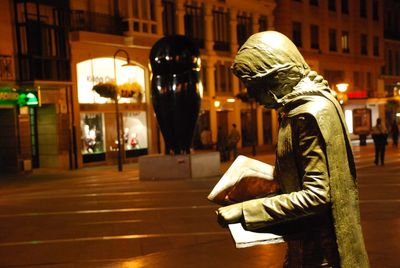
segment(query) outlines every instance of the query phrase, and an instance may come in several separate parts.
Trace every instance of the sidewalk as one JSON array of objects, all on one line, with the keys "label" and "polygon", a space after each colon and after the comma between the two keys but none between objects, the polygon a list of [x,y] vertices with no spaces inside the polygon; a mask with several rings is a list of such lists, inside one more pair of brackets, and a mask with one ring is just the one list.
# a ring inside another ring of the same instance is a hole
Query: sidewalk
[{"label": "sidewalk", "polygon": [[[59,268],[80,267],[84,268],[113,267],[207,268],[228,267],[240,268],[257,267],[282,267],[283,256],[286,245],[261,246],[237,250],[234,246],[227,230],[219,227],[216,221],[215,210],[218,206],[209,202],[206,197],[219,178],[184,180],[143,181],[138,180],[138,164],[124,164],[122,172],[118,172],[116,166],[104,166],[88,167],[71,171],[62,171],[51,169],[36,169],[30,175],[0,178],[0,229],[7,231],[0,234],[0,267],[55,267]],[[374,150],[373,144],[369,143],[365,146],[358,146],[355,140],[354,151],[358,171],[361,217],[366,244],[372,267],[398,268],[400,264],[397,256],[400,251],[398,226],[400,206],[399,200],[400,149],[393,149],[390,143],[387,151],[388,161],[384,167],[373,164]],[[275,156],[273,152],[257,152],[257,156],[252,156],[251,151],[246,155],[274,165]],[[230,165],[232,160],[221,164],[221,175]]]},{"label": "sidewalk", "polygon": [[[138,162],[134,163],[123,163],[123,172],[119,172],[117,165],[102,165],[86,167],[73,170],[62,170],[54,168],[40,168],[34,169],[30,172],[18,174],[0,174],[0,184],[3,184],[19,182],[26,182],[38,180],[46,181],[45,180],[65,179],[72,177],[81,177],[95,175],[113,175],[120,174],[124,176],[134,177],[139,179]],[[261,160],[265,158],[269,160],[274,153],[272,147],[257,147],[256,150],[257,155],[253,156],[251,153],[251,148],[247,147],[239,150],[239,154],[243,154],[250,157]],[[234,159],[230,159],[230,161],[225,162],[221,162],[220,171],[221,176],[229,167],[232,163]]]}]

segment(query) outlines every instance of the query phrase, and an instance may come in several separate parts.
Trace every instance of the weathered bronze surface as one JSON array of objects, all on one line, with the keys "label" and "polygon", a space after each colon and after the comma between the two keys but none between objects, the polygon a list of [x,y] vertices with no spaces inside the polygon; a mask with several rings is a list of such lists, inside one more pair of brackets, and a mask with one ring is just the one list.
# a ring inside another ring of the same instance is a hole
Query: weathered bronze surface
[{"label": "weathered bronze surface", "polygon": [[276,196],[256,199],[218,209],[219,219],[226,223],[242,221],[248,229],[271,228],[281,227],[288,240],[287,267],[349,267],[360,268],[369,267],[368,257],[365,249],[360,222],[356,173],[352,150],[341,107],[323,77],[311,70],[296,47],[286,36],[274,31],[268,31],[255,34],[248,39],[238,52],[232,67],[232,72],[243,81],[251,95],[261,104],[278,110],[280,121],[274,177],[280,183],[280,191]]}]

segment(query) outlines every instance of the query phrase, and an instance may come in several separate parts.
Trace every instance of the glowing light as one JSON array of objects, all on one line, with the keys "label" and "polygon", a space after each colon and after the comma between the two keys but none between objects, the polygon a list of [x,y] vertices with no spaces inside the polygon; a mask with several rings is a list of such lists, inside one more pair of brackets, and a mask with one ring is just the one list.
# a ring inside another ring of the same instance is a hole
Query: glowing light
[{"label": "glowing light", "polygon": [[338,90],[338,91],[343,93],[346,92],[349,85],[348,83],[340,83],[336,85],[336,86]]},{"label": "glowing light", "polygon": [[345,119],[349,133],[353,133],[353,114],[352,110],[345,110]]},{"label": "glowing light", "polygon": [[219,108],[221,104],[220,101],[216,100],[214,102],[214,106],[215,108]]},{"label": "glowing light", "polygon": [[235,99],[233,98],[229,98],[228,97],[227,102],[232,103],[236,102],[235,101]]},{"label": "glowing light", "polygon": [[[84,61],[77,64],[78,92],[78,97],[79,103],[98,103],[98,104],[110,102],[112,101],[107,98],[103,98],[91,89],[94,84],[112,82],[115,80],[114,73],[114,62],[113,58],[95,58],[93,59]],[[117,80],[118,84],[131,83],[136,82],[140,84],[144,90],[145,87],[145,78],[144,69],[139,66],[133,66],[130,64],[126,65],[126,60],[115,59],[116,66]],[[125,103],[134,102],[133,98],[121,98],[120,103]]]},{"label": "glowing light", "polygon": [[202,82],[200,80],[199,86],[198,90],[199,88],[199,91],[200,97],[203,98],[204,90]]}]

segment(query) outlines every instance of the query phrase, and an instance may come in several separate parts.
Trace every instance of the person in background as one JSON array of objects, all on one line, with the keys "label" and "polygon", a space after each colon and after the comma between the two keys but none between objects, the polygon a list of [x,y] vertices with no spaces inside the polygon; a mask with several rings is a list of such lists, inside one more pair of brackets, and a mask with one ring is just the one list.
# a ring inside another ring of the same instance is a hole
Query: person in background
[{"label": "person in background", "polygon": [[385,151],[385,150],[387,143],[387,138],[388,134],[386,128],[382,123],[381,118],[377,118],[376,125],[372,128],[371,135],[374,142],[375,150],[375,162],[374,160],[375,165],[384,165]]},{"label": "person in background", "polygon": [[211,130],[210,132],[209,128],[204,128],[201,132],[200,137],[203,148],[204,149],[211,149],[212,147],[212,143]]},{"label": "person in background", "polygon": [[[350,140],[342,109],[329,85],[323,78],[310,68],[292,41],[282,34],[274,31],[267,31],[253,34],[239,50],[231,68],[233,72],[244,83],[250,96],[267,108],[277,110],[280,120],[274,175],[280,186],[280,191],[273,196],[261,197],[219,208],[217,212],[218,221],[222,226],[240,222],[247,230],[257,230],[261,228],[267,232],[272,228],[282,228],[284,236],[288,238],[285,267],[308,267],[365,268],[369,267],[368,256],[365,247],[360,220],[356,171]],[[289,225],[296,233],[291,235]]]},{"label": "person in background", "polygon": [[233,154],[233,159],[235,159],[236,158],[238,154],[237,149],[238,142],[239,142],[241,137],[239,131],[237,130],[237,126],[234,122],[232,125],[232,128],[229,134],[228,139],[229,152],[228,153],[230,158],[230,153],[232,150]]},{"label": "person in background", "polygon": [[223,130],[221,126],[218,126],[217,141],[217,150],[219,151],[220,155],[221,161],[224,162],[229,160],[229,156],[227,148],[228,141],[226,131]]},{"label": "person in background", "polygon": [[391,127],[391,133],[392,137],[393,147],[397,148],[398,146],[399,130],[399,128],[396,120],[394,120]]}]

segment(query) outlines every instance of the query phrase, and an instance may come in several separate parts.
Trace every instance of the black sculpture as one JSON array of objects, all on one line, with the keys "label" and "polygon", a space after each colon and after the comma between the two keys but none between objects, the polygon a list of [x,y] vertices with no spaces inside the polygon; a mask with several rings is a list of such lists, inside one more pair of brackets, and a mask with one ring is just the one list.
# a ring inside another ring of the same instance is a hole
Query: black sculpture
[{"label": "black sculpture", "polygon": [[150,62],[152,70],[151,93],[153,105],[159,125],[165,141],[165,150],[166,154],[181,154],[190,153],[190,149],[195,126],[199,112],[201,99],[199,89],[200,82],[199,75],[201,65],[199,49],[195,46],[191,40],[184,36],[178,35],[173,36],[166,36],[155,43],[150,52]]}]

